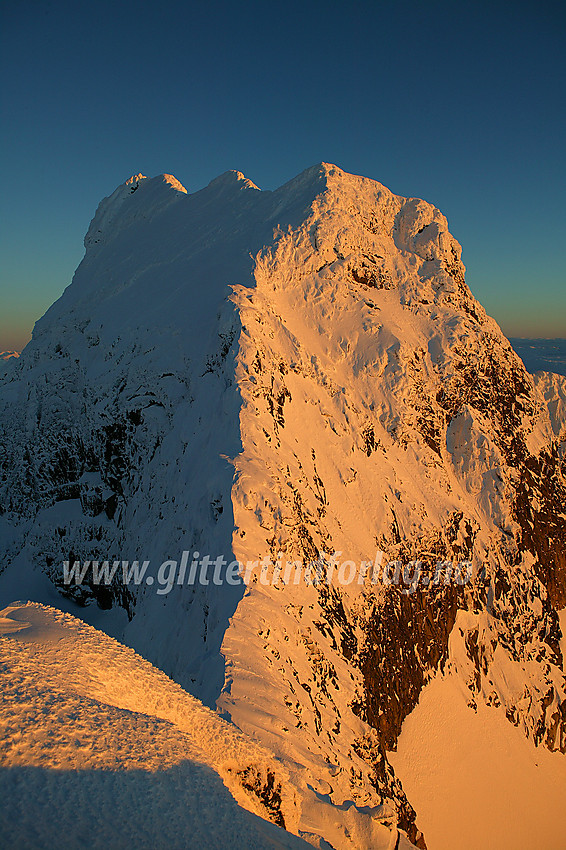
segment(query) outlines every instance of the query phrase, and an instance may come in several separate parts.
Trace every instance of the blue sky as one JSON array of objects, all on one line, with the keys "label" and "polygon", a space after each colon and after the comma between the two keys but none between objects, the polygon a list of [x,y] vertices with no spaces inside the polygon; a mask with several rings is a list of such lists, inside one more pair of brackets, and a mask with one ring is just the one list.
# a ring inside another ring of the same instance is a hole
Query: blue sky
[{"label": "blue sky", "polygon": [[20,348],[29,337],[34,322],[64,290],[83,254],[82,239],[99,201],[133,173],[172,173],[192,192],[229,168],[241,170],[262,188],[273,189],[312,164],[325,161],[381,181],[397,194],[421,197],[436,204],[448,218],[451,231],[463,245],[469,287],[510,336],[566,336],[566,278],[564,261],[566,112],[564,108],[566,8],[562,2],[410,2],[162,3],[158,4],[33,2],[5,0],[2,11],[2,108],[0,228],[0,349]]}]

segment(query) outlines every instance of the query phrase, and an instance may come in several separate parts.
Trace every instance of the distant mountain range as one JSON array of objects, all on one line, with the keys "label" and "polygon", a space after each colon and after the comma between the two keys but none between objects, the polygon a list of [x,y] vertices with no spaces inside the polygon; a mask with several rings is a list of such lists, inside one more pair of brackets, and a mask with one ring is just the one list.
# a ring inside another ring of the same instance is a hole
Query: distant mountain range
[{"label": "distant mountain range", "polygon": [[566,376],[566,339],[540,339],[510,338],[510,342],[523,361],[528,371],[532,373],[539,371],[545,371],[554,372]]}]

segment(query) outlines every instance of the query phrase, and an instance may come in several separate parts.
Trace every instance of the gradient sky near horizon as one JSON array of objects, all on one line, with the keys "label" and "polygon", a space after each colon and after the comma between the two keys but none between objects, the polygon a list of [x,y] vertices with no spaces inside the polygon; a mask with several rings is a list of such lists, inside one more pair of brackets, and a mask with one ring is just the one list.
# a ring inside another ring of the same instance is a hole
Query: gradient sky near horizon
[{"label": "gradient sky near horizon", "polygon": [[310,2],[164,2],[152,4],[101,0],[94,4],[5,0],[2,6],[1,63],[3,130],[1,142],[0,251],[0,349],[22,349],[35,322],[68,284],[84,252],[82,240],[99,201],[133,173],[173,173],[191,193],[228,169],[239,169],[262,188],[273,189],[320,160],[378,180],[397,194],[424,198],[441,208],[463,249],[468,285],[509,336],[566,337],[565,209],[566,169],[565,51],[566,7],[562,2]]}]

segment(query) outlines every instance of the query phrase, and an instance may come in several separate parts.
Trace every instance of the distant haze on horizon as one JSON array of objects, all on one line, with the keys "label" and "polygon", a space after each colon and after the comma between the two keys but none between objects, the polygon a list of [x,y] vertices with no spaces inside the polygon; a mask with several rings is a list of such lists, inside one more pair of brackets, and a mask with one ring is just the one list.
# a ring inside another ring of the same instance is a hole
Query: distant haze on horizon
[{"label": "distant haze on horizon", "polygon": [[376,179],[399,195],[425,198],[446,214],[452,234],[461,242],[469,288],[510,337],[566,338],[566,285],[563,256],[566,116],[561,106],[566,79],[563,60],[566,8],[559,2],[478,3],[466,7],[444,2],[402,4],[290,2],[281,7],[256,2],[195,4],[167,2],[145,8],[131,2],[115,4],[102,0],[95,8],[60,1],[44,5],[8,0],[2,7],[1,46],[3,133],[0,247],[0,350],[20,350],[30,337],[33,324],[62,293],[84,253],[82,240],[99,202],[132,174],[173,173],[192,193],[226,170],[238,169],[262,188],[274,189],[318,161],[333,162],[346,171]]}]

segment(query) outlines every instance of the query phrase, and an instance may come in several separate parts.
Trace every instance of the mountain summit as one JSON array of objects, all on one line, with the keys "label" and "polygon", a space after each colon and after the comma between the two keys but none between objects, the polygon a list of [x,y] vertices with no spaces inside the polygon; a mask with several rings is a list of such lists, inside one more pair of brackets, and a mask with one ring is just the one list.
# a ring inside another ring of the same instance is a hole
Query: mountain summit
[{"label": "mountain summit", "polygon": [[[297,800],[288,828],[316,847],[353,848],[425,847],[435,819],[405,791],[393,764],[404,721],[417,716],[425,690],[448,681],[457,711],[488,725],[496,717],[534,760],[543,747],[560,772],[566,747],[566,694],[559,613],[566,604],[566,378],[542,373],[532,376],[466,285],[460,247],[440,210],[422,200],[398,197],[378,182],[321,163],[272,192],[261,191],[239,172],[228,172],[193,194],[171,176],[131,178],[100,204],[85,239],[86,252],[70,286],[35,326],[32,340],[1,382],[0,528],[4,541],[0,580],[0,608],[22,597],[73,612],[134,649],[268,750],[283,764]],[[252,565],[245,584],[226,580],[187,583],[171,566],[139,583],[95,582],[89,569],[81,581],[65,581],[64,562],[181,562],[184,551],[198,564],[203,555]],[[261,565],[317,565],[316,580],[268,581]],[[506,826],[510,848],[536,816],[520,805]],[[478,812],[469,846],[488,846],[493,823]],[[448,832],[430,847],[460,847]],[[282,825],[274,802],[267,815]],[[467,777],[477,791],[482,776]]]}]

